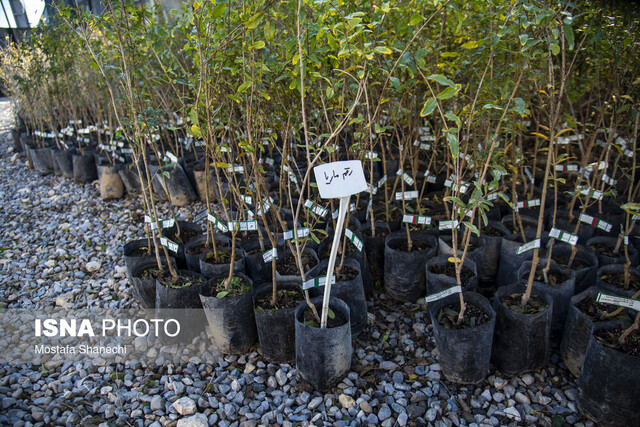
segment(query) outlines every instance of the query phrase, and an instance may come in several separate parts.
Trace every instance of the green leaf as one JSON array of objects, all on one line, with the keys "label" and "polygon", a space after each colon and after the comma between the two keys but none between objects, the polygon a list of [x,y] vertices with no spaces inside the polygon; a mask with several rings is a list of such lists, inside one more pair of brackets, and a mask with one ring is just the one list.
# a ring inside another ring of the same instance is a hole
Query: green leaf
[{"label": "green leaf", "polygon": [[335,314],[332,309],[329,308],[327,314],[329,319],[335,319]]},{"label": "green leaf", "polygon": [[222,16],[222,15],[226,9],[226,4],[223,3],[221,4],[216,5],[212,13],[211,18],[215,20]]},{"label": "green leaf", "polygon": [[263,12],[260,12],[250,17],[244,24],[247,29],[253,29],[257,27],[262,19],[263,15]]},{"label": "green leaf", "polygon": [[551,52],[552,50],[553,55],[558,55],[560,51],[560,48],[557,43],[551,43],[550,46]]},{"label": "green leaf", "polygon": [[530,112],[526,107],[525,101],[522,98],[518,97],[519,98],[515,98],[515,105],[513,109],[515,111],[522,117],[523,117],[527,116]]},{"label": "green leaf", "polygon": [[444,76],[439,74],[432,74],[426,79],[430,80],[435,81],[445,86],[449,86],[453,88],[456,88],[456,84],[452,81]]},{"label": "green leaf", "polygon": [[387,48],[389,47],[381,46],[377,46],[374,50],[379,53],[387,55],[392,53],[391,49]]},{"label": "green leaf", "polygon": [[565,38],[568,44],[569,49],[573,49],[574,45],[574,34],[571,25],[564,24],[566,25],[563,25],[564,30]]},{"label": "green leaf", "polygon": [[399,78],[395,77],[390,77],[390,80],[393,87],[396,91],[400,92],[401,90],[401,83]]},{"label": "green leaf", "polygon": [[196,124],[192,125],[190,129],[192,134],[200,139],[202,136],[200,129]]},{"label": "green leaf", "polygon": [[471,223],[467,221],[463,221],[462,223],[468,228],[472,231],[471,232],[478,236],[480,235],[479,231],[477,227]]},{"label": "green leaf", "polygon": [[458,136],[456,133],[450,132],[448,133],[447,134],[447,139],[451,153],[451,154],[454,159],[459,157],[459,143]]},{"label": "green leaf", "polygon": [[464,49],[473,49],[479,46],[479,42],[477,41],[470,41],[468,42],[467,42],[460,46]]},{"label": "green leaf", "polygon": [[259,50],[265,47],[265,45],[266,45],[264,41],[256,41],[251,47],[251,49],[258,50]]},{"label": "green leaf", "polygon": [[227,291],[220,291],[222,292],[217,292],[219,293],[215,296],[218,298],[223,298],[229,294],[231,292]]},{"label": "green leaf", "polygon": [[459,120],[458,116],[453,113],[450,112],[445,114],[445,117],[450,120],[455,122],[458,128],[458,129],[462,128],[462,124],[460,118]]},{"label": "green leaf", "polygon": [[436,99],[432,97],[425,102],[421,111],[420,114],[421,118],[431,114],[435,109],[437,105],[437,101]]},{"label": "green leaf", "polygon": [[444,91],[440,92],[437,96],[438,99],[443,100],[449,99],[456,95],[457,91],[457,89],[453,87],[447,87]]},{"label": "green leaf", "polygon": [[621,209],[622,209],[626,212],[632,215],[640,213],[640,203],[627,203],[623,205],[622,204]]},{"label": "green leaf", "polygon": [[417,14],[412,16],[409,22],[409,25],[414,26],[423,21],[423,17]]},{"label": "green leaf", "polygon": [[251,80],[247,80],[249,81],[245,81],[242,85],[239,86],[237,91],[238,93],[242,93],[244,92],[252,85],[252,81]]},{"label": "green leaf", "polygon": [[449,201],[453,203],[463,209],[467,209],[467,205],[460,199],[456,197],[452,196],[448,196],[443,198],[443,201]]}]

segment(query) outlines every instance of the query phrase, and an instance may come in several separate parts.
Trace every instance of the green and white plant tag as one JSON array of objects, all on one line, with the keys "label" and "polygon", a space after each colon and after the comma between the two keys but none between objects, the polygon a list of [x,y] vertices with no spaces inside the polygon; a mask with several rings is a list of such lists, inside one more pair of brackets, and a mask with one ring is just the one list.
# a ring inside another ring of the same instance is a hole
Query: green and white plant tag
[{"label": "green and white plant tag", "polygon": [[606,232],[610,232],[612,228],[612,224],[592,216],[581,213],[579,217],[579,221],[589,224]]},{"label": "green and white plant tag", "polygon": [[416,190],[412,190],[414,191],[396,192],[395,196],[395,200],[406,200],[410,200],[417,199],[419,196],[419,192]]},{"label": "green and white plant tag", "polygon": [[427,169],[424,174],[424,176],[427,182],[430,183],[436,183],[437,178],[436,176],[431,174],[430,170]]},{"label": "green and white plant tag", "polygon": [[345,237],[353,243],[357,250],[361,252],[363,248],[364,245],[362,241],[353,231],[346,227],[345,232]]},{"label": "green and white plant tag", "polygon": [[227,172],[230,173],[237,173],[244,174],[245,168],[244,170],[244,166],[240,165],[235,165],[227,167]]},{"label": "green and white plant tag", "polygon": [[600,303],[605,303],[615,305],[621,307],[631,308],[636,311],[640,311],[640,300],[636,300],[617,296],[606,294],[600,292],[597,297],[596,301]]},{"label": "green and white plant tag", "polygon": [[529,200],[525,201],[519,202],[517,204],[517,208],[519,209],[524,208],[528,208],[537,207],[541,205],[541,199],[537,198]]},{"label": "green and white plant tag", "polygon": [[596,200],[600,201],[603,197],[603,193],[600,191],[591,188],[586,186],[578,186],[577,189],[580,193],[582,195],[590,195],[590,197]]},{"label": "green and white plant tag", "polygon": [[165,237],[160,237],[160,244],[165,247],[169,250],[174,253],[178,252],[179,245],[176,243],[170,240]]},{"label": "green and white plant tag", "polygon": [[410,215],[404,214],[403,217],[403,223],[405,223],[417,225],[431,225],[432,218],[428,216],[416,215]]},{"label": "green and white plant tag", "polygon": [[579,165],[575,164],[568,164],[566,165],[557,165],[555,166],[555,170],[561,172],[577,172],[579,169]]},{"label": "green and white plant tag", "polygon": [[462,292],[462,287],[459,285],[457,285],[426,297],[425,300],[428,303],[436,301],[444,298],[450,295],[457,294]]},{"label": "green and white plant tag", "polygon": [[604,182],[610,186],[614,186],[616,182],[613,178],[604,173],[601,179]]},{"label": "green and white plant tag", "polygon": [[242,195],[242,200],[247,204],[251,205],[253,202],[253,200],[251,196],[247,195]]},{"label": "green and white plant tag", "polygon": [[573,246],[577,244],[578,240],[578,236],[557,228],[552,228],[549,235],[553,238],[567,243]]},{"label": "green and white plant tag", "polygon": [[[174,226],[175,224],[175,219],[161,219],[159,220],[160,224],[160,227],[163,229],[169,228]],[[150,229],[153,230],[157,230],[157,226],[156,222],[151,219],[148,215],[144,215],[144,222],[149,225]]]},{"label": "green and white plant tag", "polygon": [[274,259],[278,259],[277,247],[276,249],[275,247],[263,253],[263,259],[265,263],[269,263],[270,262]]},{"label": "green and white plant tag", "polygon": [[212,223],[213,223],[216,228],[223,232],[228,232],[229,228],[215,217],[211,214],[207,212],[207,220]]},{"label": "green and white plant tag", "polygon": [[461,181],[459,185],[455,182],[455,179],[449,178],[444,181],[444,186],[452,190],[453,191],[460,191],[460,193],[465,194],[468,190],[469,186],[468,185],[465,181]]},{"label": "green and white plant tag", "polygon": [[229,221],[228,223],[228,227],[230,230],[243,231],[254,231],[258,229],[258,225],[257,221],[253,220],[248,220],[250,221]]},{"label": "green and white plant tag", "polygon": [[270,209],[271,205],[274,201],[272,197],[270,196],[267,198],[263,198],[261,204],[259,204],[256,208],[256,213],[258,216],[262,216]]},{"label": "green and white plant tag", "polygon": [[325,208],[315,203],[312,200],[308,199],[305,202],[304,206],[310,210],[313,213],[321,217],[325,217],[328,213],[329,211]]},{"label": "green and white plant tag", "polygon": [[[326,282],[326,276],[322,276],[324,277],[318,277],[311,279],[308,280],[303,283],[303,290],[307,290],[313,288],[322,287],[320,286],[325,286]],[[336,282],[336,276],[334,275],[333,274],[331,284],[335,284]]]},{"label": "green and white plant tag", "polygon": [[412,177],[405,172],[403,170],[399,169],[396,174],[398,176],[402,175],[403,180],[404,180],[407,185],[412,186],[414,183],[415,182]]},{"label": "green and white plant tag", "polygon": [[[299,238],[303,238],[308,236],[310,232],[310,228],[308,227],[304,227],[302,228],[297,228],[297,237]],[[294,236],[294,232],[293,230],[283,231],[283,237],[284,241],[293,240]]]},{"label": "green and white plant tag", "polygon": [[172,163],[178,163],[178,159],[172,152],[168,151],[167,150],[164,160],[165,162],[169,161]]},{"label": "green and white plant tag", "polygon": [[369,151],[365,152],[365,159],[371,160],[377,158],[378,158],[378,153],[374,151]]},{"label": "green and white plant tag", "polygon": [[520,255],[531,250],[538,249],[541,247],[541,239],[536,239],[534,240],[529,242],[521,245],[517,248],[516,255]]}]

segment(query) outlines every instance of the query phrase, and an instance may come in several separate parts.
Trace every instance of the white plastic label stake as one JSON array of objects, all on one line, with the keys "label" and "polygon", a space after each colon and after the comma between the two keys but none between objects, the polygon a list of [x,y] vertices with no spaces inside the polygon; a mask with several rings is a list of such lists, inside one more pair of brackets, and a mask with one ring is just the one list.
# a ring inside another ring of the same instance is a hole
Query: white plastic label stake
[{"label": "white plastic label stake", "polygon": [[[326,282],[326,276],[322,277],[318,277],[311,279],[308,280],[303,283],[303,290],[306,290],[317,287],[325,286]],[[332,284],[336,284],[336,277],[334,274],[332,277]]]},{"label": "white plastic label stake", "polygon": [[194,217],[194,222],[199,222],[207,218],[208,214],[209,214],[207,210],[204,210],[200,212]]},{"label": "white plastic label stake", "polygon": [[161,228],[164,229],[170,228],[174,226],[175,224],[175,219],[168,219],[166,220],[161,220],[160,223]]},{"label": "white plastic label stake", "polygon": [[328,163],[314,167],[314,171],[321,198],[340,198],[350,196],[366,190],[367,185],[363,170],[361,161],[357,160],[343,161]]},{"label": "white plastic label stake", "polygon": [[436,301],[444,298],[450,295],[460,293],[462,292],[462,289],[460,285],[457,285],[426,297],[425,300],[428,303]]},{"label": "white plastic label stake", "polygon": [[552,228],[549,235],[553,238],[558,239],[571,245],[574,246],[576,245],[578,240],[578,236],[557,228]]},{"label": "white plastic label stake", "polygon": [[169,151],[167,151],[166,156],[170,161],[174,163],[178,163],[178,159],[174,154]]},{"label": "white plastic label stake", "polygon": [[174,253],[177,253],[179,245],[176,243],[170,240],[165,237],[161,237],[160,240],[161,245],[165,247],[169,250]]},{"label": "white plastic label stake", "polygon": [[363,243],[361,239],[356,235],[350,229],[346,228],[345,231],[345,236],[353,243],[357,250],[361,252],[363,248]]},{"label": "white plastic label stake", "polygon": [[[297,231],[297,236],[298,238],[302,238],[308,236],[310,232],[310,230],[307,226],[303,228],[298,228]],[[292,240],[294,237],[294,232],[293,230],[283,231],[283,239],[286,240]]]},{"label": "white plastic label stake", "polygon": [[273,248],[263,253],[263,259],[265,263],[267,263],[273,260],[278,258],[277,249],[278,248]]},{"label": "white plastic label stake", "polygon": [[584,214],[580,214],[579,221],[589,224],[606,232],[610,232],[612,228],[612,224],[609,223],[592,216]]},{"label": "white plastic label stake", "polygon": [[596,301],[600,303],[605,303],[615,305],[621,307],[625,307],[630,308],[636,311],[640,311],[640,300],[635,300],[607,294],[599,293]]},{"label": "white plastic label stake", "polygon": [[428,216],[414,215],[405,215],[407,214],[403,215],[403,223],[405,223],[417,225],[431,225],[431,222],[432,218]]},{"label": "white plastic label stake", "polygon": [[606,183],[611,186],[615,185],[616,181],[611,177],[604,173],[602,177],[602,181]]},{"label": "white plastic label stake", "polygon": [[454,228],[455,227],[457,228],[459,224],[458,220],[447,220],[443,221],[439,221],[439,230],[449,230]]},{"label": "white plastic label stake", "polygon": [[453,191],[459,190],[462,194],[465,194],[468,190],[468,185],[465,181],[461,181],[459,185],[455,183],[453,179],[449,178],[449,179],[445,180],[444,186],[452,190]]},{"label": "white plastic label stake", "polygon": [[516,252],[517,255],[521,255],[521,254],[529,251],[535,249],[539,249],[541,246],[541,239],[536,239],[532,241],[519,246]]},{"label": "white plastic label stake", "polygon": [[591,195],[590,197],[597,200],[602,200],[603,196],[603,192],[587,187],[579,186],[578,189],[582,195]]},{"label": "white plastic label stake", "polygon": [[534,199],[520,202],[519,201],[517,205],[519,209],[522,208],[530,208],[538,206],[542,205],[541,204],[541,199]]},{"label": "white plastic label stake", "polygon": [[383,186],[386,182],[388,178],[387,175],[384,175],[383,177],[379,179],[377,186],[379,188]]},{"label": "white plastic label stake", "polygon": [[252,204],[253,202],[252,203],[252,198],[251,196],[243,195],[242,198],[246,204]]},{"label": "white plastic label stake", "polygon": [[378,158],[378,153],[374,151],[369,151],[365,153],[365,159],[373,159]]},{"label": "white plastic label stake", "polygon": [[404,194],[404,199],[406,200],[410,200],[417,199],[419,196],[419,192],[416,190],[412,191],[402,192],[396,192],[395,196],[395,200],[402,200]]},{"label": "white plastic label stake", "polygon": [[529,169],[525,167],[524,171],[527,176],[531,182],[532,185],[535,185],[535,179],[532,174],[529,170]]}]

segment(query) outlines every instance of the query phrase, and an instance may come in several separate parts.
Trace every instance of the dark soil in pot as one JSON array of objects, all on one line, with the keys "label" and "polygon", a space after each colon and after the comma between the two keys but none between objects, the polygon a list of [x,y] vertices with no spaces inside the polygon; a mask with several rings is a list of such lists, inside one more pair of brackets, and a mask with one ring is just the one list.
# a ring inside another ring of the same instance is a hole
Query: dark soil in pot
[{"label": "dark soil in pot", "polygon": [[[426,287],[427,295],[431,295],[453,286],[457,283],[456,279],[455,266],[451,261],[452,257],[445,255],[439,255],[428,260],[425,267]],[[464,291],[474,291],[477,286],[477,270],[474,262],[466,258],[461,269],[461,283]]]},{"label": "dark soil in pot", "polygon": [[[137,260],[129,275],[129,281],[132,286],[132,293],[137,302],[142,308],[151,309],[156,308],[156,279],[163,273],[158,268],[158,264],[155,256],[146,256]],[[175,260],[171,257],[169,260],[175,268]],[[162,265],[166,270],[167,262],[163,259]]]},{"label": "dark soil in pot", "polygon": [[594,252],[584,246],[578,245],[575,247],[577,251],[573,261],[569,267],[569,261],[571,257],[572,250],[572,246],[568,244],[555,242],[552,252],[552,258],[559,266],[571,269],[575,271],[575,293],[577,294],[589,287],[595,285],[595,280],[598,267],[598,260]]},{"label": "dark soil in pot", "polygon": [[170,240],[179,244],[178,250],[176,257],[181,268],[188,268],[186,261],[184,250],[186,244],[190,242],[193,239],[203,234],[201,226],[195,223],[186,221],[178,221],[178,224],[163,230],[162,234]]},{"label": "dark soil in pot", "polygon": [[208,288],[203,288],[200,298],[203,305],[214,343],[220,352],[225,354],[234,353],[242,354],[248,352],[255,342],[257,335],[253,305],[252,288],[253,284],[249,278],[241,273],[235,273],[232,284],[228,291],[224,287],[224,281],[228,275],[217,275],[210,280]]},{"label": "dark soil in pot", "polygon": [[596,280],[596,286],[605,290],[610,291],[618,295],[630,297],[640,289],[640,271],[636,268],[629,268],[629,286],[625,287],[624,265],[620,264],[610,264],[600,268],[597,273]]},{"label": "dark soil in pot", "polygon": [[549,350],[549,340],[553,302],[550,296],[540,293],[538,286],[534,282],[534,292],[527,306],[523,309],[521,305],[521,297],[526,288],[519,284],[501,287],[497,291],[493,301],[493,307],[496,312],[496,321],[492,353],[492,363],[496,368],[509,375],[515,375],[545,366],[548,360]]},{"label": "dark soil in pot", "polygon": [[272,283],[264,283],[254,289],[254,312],[260,345],[260,350],[266,359],[274,363],[287,363],[295,360],[295,309],[303,298],[299,283],[293,282],[277,282],[277,302],[275,307],[271,305],[272,289]]},{"label": "dark soil in pot", "polygon": [[[348,373],[351,366],[351,359],[353,351],[349,317],[349,309],[346,303],[336,298],[330,298],[329,307],[335,316],[328,318],[328,327],[324,329],[319,328],[315,319],[307,317],[311,311],[307,305],[306,301],[301,302],[296,309],[295,316],[296,366],[302,379],[310,383],[313,388],[320,391],[327,391],[337,384]],[[322,297],[312,299],[318,313],[322,312]]]},{"label": "dark soil in pot", "polygon": [[[611,264],[622,264],[626,262],[624,248],[622,243],[616,253],[615,248],[618,242],[618,239],[613,237],[598,237],[600,236],[591,238],[587,242],[587,246],[597,254],[599,267]],[[638,251],[632,246],[628,246],[629,256],[632,266],[638,266]]]},{"label": "dark soil in pot", "polygon": [[[534,250],[529,250],[518,255],[517,252],[519,247],[524,244],[534,241],[536,237],[536,230],[525,230],[525,241],[523,241],[520,233],[511,235],[503,238],[500,250],[500,259],[498,268],[497,281],[499,286],[507,286],[518,282],[518,270],[523,263],[532,259]],[[541,242],[540,256],[544,255],[544,245],[547,241],[542,237]]]},{"label": "dark soil in pot", "polygon": [[589,342],[578,384],[579,395],[577,401],[578,409],[602,426],[640,426],[640,417],[638,417],[638,407],[640,392],[640,334],[637,330],[629,336],[625,345],[621,346],[617,343],[617,338],[627,326],[594,325],[594,331]]},{"label": "dark soil in pot", "polygon": [[424,267],[427,261],[435,255],[437,249],[437,245],[435,237],[424,232],[415,232],[411,234],[412,244],[411,252],[407,252],[408,244],[404,231],[388,235],[385,242],[385,252],[384,285],[386,294],[397,301],[408,302],[414,302],[425,295],[426,291],[425,272]]},{"label": "dark soil in pot", "polygon": [[[246,274],[251,278],[253,282],[259,284],[272,281],[272,261],[264,262],[263,251],[261,248],[259,238],[255,237],[254,238],[243,241],[238,244],[245,250],[245,268]],[[264,252],[271,249],[269,240],[265,238],[264,243]]]},{"label": "dark soil in pot", "polygon": [[[482,268],[482,264],[486,248],[484,240],[474,236],[470,237],[466,258],[474,262],[478,271]],[[452,239],[451,233],[450,234],[442,235],[438,238],[438,255],[446,255],[450,256],[453,254]],[[462,256],[463,248],[461,245],[463,233],[459,232],[457,245],[458,257]]]},{"label": "dark soil in pot", "polygon": [[[187,243],[184,246],[184,253],[185,261],[189,270],[200,272],[200,259],[208,249],[212,249],[212,242],[207,243],[210,238],[206,234],[202,234],[193,238]],[[214,237],[217,247],[223,247],[228,246],[232,243],[228,237],[221,234],[215,233]]]},{"label": "dark soil in pot", "polygon": [[[200,259],[200,270],[202,275],[206,278],[211,278],[229,273],[232,249],[228,247],[224,248],[217,248],[217,259],[215,258],[213,250],[207,250]],[[245,269],[244,250],[236,246],[234,265],[233,271],[237,273],[245,273]]]},{"label": "dark soil in pot", "polygon": [[[340,259],[342,255],[342,248],[345,247],[346,257],[351,258],[358,262],[362,276],[362,282],[365,293],[365,295],[370,295],[373,291],[373,285],[370,270],[369,263],[366,257],[366,252],[364,246],[362,251],[359,251],[352,242],[348,241],[344,235],[341,239],[342,244],[339,246],[338,251],[337,259]],[[318,247],[318,255],[320,259],[329,257],[333,242],[333,230],[331,230],[328,237],[322,241]],[[356,232],[354,233],[364,244],[364,239],[361,233]],[[353,328],[352,329],[352,335],[355,335]]]},{"label": "dark soil in pot", "polygon": [[[278,248],[278,253],[282,254],[276,264],[276,273],[278,281],[301,281],[300,271],[298,268],[295,255],[290,253],[289,249],[285,245],[281,248]],[[301,260],[303,269],[306,275],[312,268],[318,265],[319,260],[315,252],[311,249],[305,248],[301,255]]]},{"label": "dark soil in pot", "polygon": [[455,383],[472,384],[482,381],[486,376],[489,370],[496,315],[488,300],[479,294],[472,292],[466,292],[463,294],[466,307],[462,321],[459,325],[457,321],[460,306],[459,295],[452,295],[442,300],[436,301],[430,304],[430,314],[437,348],[440,354],[439,359],[445,378]]}]

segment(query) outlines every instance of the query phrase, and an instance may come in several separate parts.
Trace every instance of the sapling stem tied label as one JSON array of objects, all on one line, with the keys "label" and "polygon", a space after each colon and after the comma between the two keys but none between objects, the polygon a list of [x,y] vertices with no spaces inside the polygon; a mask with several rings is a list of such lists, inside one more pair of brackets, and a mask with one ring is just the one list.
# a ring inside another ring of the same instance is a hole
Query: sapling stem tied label
[{"label": "sapling stem tied label", "polygon": [[549,235],[553,238],[557,239],[570,244],[570,245],[575,246],[578,240],[578,236],[557,228],[552,228]]},{"label": "sapling stem tied label", "polygon": [[516,255],[520,255],[531,250],[538,249],[541,247],[541,239],[536,239],[532,241],[519,246],[516,252]]},{"label": "sapling stem tied label", "polygon": [[447,220],[443,221],[439,221],[439,230],[450,230],[454,228],[454,227],[457,228],[459,224],[459,220]]},{"label": "sapling stem tied label", "polygon": [[640,311],[640,300],[635,300],[607,294],[599,293],[596,301],[600,303],[605,303],[615,305],[621,307],[625,307],[630,308],[636,311]]},{"label": "sapling stem tied label", "polygon": [[436,301],[444,298],[450,295],[456,294],[462,292],[462,289],[460,285],[457,285],[426,297],[425,300],[428,303]]},{"label": "sapling stem tied label", "polygon": [[459,190],[463,195],[467,192],[469,187],[467,183],[463,181],[461,181],[459,185],[454,181],[455,180],[450,178],[446,180],[445,181],[444,186],[452,190],[452,191],[456,191]]},{"label": "sapling stem tied label", "polygon": [[251,220],[249,221],[229,221],[228,224],[228,228],[233,230],[242,231],[254,231],[258,229],[258,226],[257,221]]},{"label": "sapling stem tied label", "polygon": [[431,225],[431,220],[432,218],[428,216],[414,215],[405,215],[407,214],[403,215],[403,223],[405,223],[417,225]]},{"label": "sapling stem tied label", "polygon": [[417,199],[419,196],[419,192],[416,190],[412,191],[402,192],[396,192],[395,196],[395,200],[406,200],[410,200]]},{"label": "sapling stem tied label", "polygon": [[373,159],[378,158],[378,153],[374,151],[369,151],[365,153],[365,159]]},{"label": "sapling stem tied label", "polygon": [[263,253],[263,259],[265,263],[267,263],[273,260],[278,258],[277,249],[278,248],[273,248]]},{"label": "sapling stem tied label", "polygon": [[209,213],[207,213],[207,220],[212,223],[213,223],[216,228],[223,232],[228,232],[229,228],[224,224],[216,218],[216,217]]},{"label": "sapling stem tied label", "polygon": [[315,214],[321,217],[325,217],[328,213],[327,209],[315,203],[312,200],[308,199],[305,202],[304,206],[310,210]]},{"label": "sapling stem tied label", "polygon": [[177,254],[179,245],[176,243],[170,240],[165,237],[161,237],[160,240],[161,245],[165,247],[170,251]]},{"label": "sapling stem tied label", "polygon": [[[322,276],[324,277],[318,277],[311,279],[308,280],[303,283],[303,290],[307,290],[309,289],[318,287],[325,286],[326,282],[326,276]],[[334,274],[332,277],[332,284],[336,284],[336,278]]]},{"label": "sapling stem tied label", "polygon": [[592,216],[581,213],[579,217],[579,221],[589,224],[606,232],[610,232],[612,228],[612,224]]},{"label": "sapling stem tied label", "polygon": [[[302,227],[304,228],[298,228],[297,231],[297,236],[298,238],[302,238],[308,236],[310,232],[310,228],[306,227]],[[294,232],[293,230],[283,231],[283,236],[284,240],[292,240],[294,237]]]},{"label": "sapling stem tied label", "polygon": [[525,201],[519,202],[518,201],[517,206],[520,210],[520,208],[529,208],[536,207],[541,205],[541,199],[537,198],[538,199],[533,199]]},{"label": "sapling stem tied label", "polygon": [[577,172],[579,169],[579,165],[575,164],[568,164],[566,165],[557,165],[555,166],[555,170],[561,172]]},{"label": "sapling stem tied label", "polygon": [[582,195],[590,195],[590,197],[596,200],[602,200],[603,196],[603,192],[584,186],[578,186],[578,188],[577,188]]},{"label": "sapling stem tied label", "polygon": [[363,248],[363,243],[361,239],[351,230],[349,228],[345,228],[345,237],[353,243],[357,250],[361,252]]}]

